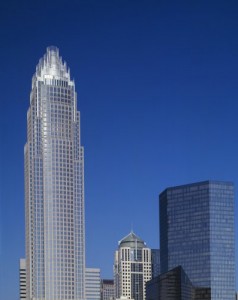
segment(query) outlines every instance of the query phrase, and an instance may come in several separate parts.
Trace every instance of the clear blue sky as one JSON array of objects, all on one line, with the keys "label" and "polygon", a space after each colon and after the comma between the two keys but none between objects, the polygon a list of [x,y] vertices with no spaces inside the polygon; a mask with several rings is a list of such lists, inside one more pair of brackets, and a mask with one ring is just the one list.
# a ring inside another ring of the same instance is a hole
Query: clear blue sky
[{"label": "clear blue sky", "polygon": [[210,179],[233,181],[238,187],[238,72],[238,1],[193,1],[127,0],[15,1],[7,0],[0,3],[0,34],[1,48],[0,85],[1,89],[0,108],[0,170],[0,299],[9,300],[18,299],[18,259],[24,256],[24,194],[23,149],[26,138],[26,114],[29,103],[32,76],[39,59],[45,52],[47,46],[55,44],[70,67],[78,93],[78,107],[81,112],[82,142],[85,148],[86,228],[86,250],[87,267],[101,267],[102,277],[112,278],[113,255],[119,240],[129,232],[132,224],[135,232],[145,240],[150,247],[159,247],[158,195],[165,187]]}]

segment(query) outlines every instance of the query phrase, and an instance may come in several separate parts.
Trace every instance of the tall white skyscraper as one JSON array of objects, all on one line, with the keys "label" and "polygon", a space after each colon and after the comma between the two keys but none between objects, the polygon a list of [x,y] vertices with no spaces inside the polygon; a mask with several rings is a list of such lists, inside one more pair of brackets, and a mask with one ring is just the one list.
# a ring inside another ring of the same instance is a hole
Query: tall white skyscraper
[{"label": "tall white skyscraper", "polygon": [[122,239],[119,243],[118,249],[115,253],[114,264],[114,276],[115,290],[116,298],[125,297],[129,299],[140,300],[146,300],[146,282],[150,280],[152,276],[151,261],[151,250],[146,245],[144,241],[132,232]]},{"label": "tall white skyscraper", "polygon": [[32,88],[30,96],[30,106],[27,113],[27,142],[24,149],[25,157],[25,202],[26,224],[26,260],[27,300],[78,300],[85,299],[84,277],[85,269],[85,240],[84,217],[84,155],[80,140],[80,115],[77,109],[77,96],[74,82],[70,77],[70,73],[65,62],[63,62],[56,47],[48,47],[47,52],[36,67],[36,72],[32,79]]}]

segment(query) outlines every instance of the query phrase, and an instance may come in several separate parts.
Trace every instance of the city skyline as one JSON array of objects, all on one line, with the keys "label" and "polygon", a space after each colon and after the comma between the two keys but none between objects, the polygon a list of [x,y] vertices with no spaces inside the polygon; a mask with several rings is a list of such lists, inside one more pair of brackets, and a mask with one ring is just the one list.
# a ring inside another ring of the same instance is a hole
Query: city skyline
[{"label": "city skyline", "polygon": [[[29,1],[23,2],[12,1],[1,4],[0,30],[2,39],[1,56],[1,110],[0,126],[1,142],[0,157],[1,161],[0,218],[0,297],[9,300],[18,297],[18,270],[19,258],[24,256],[24,204],[23,147],[26,140],[26,112],[29,102],[30,80],[39,58],[43,55],[47,46],[56,45],[71,68],[78,91],[78,104],[82,113],[82,141],[86,151],[85,161],[86,203],[86,266],[101,268],[102,278],[112,278],[112,265],[116,242],[130,230],[132,224],[139,236],[143,236],[150,248],[159,248],[158,209],[158,195],[165,187],[210,179],[233,181],[238,186],[238,165],[237,156],[238,146],[237,131],[238,93],[237,89],[238,49],[237,40],[238,22],[237,18],[238,6],[235,2],[218,1],[213,5],[204,1],[195,4],[190,1],[177,2],[140,1],[136,3],[125,1],[96,1],[90,0],[77,2],[53,1],[44,5]],[[123,222],[115,222],[116,212],[123,212]],[[141,222],[144,215],[148,216],[146,224]]]}]

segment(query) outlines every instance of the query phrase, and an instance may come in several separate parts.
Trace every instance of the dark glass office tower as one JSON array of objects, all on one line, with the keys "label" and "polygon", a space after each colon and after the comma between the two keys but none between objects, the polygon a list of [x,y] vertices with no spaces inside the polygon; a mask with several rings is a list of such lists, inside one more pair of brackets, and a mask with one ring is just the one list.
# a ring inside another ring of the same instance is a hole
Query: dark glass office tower
[{"label": "dark glass office tower", "polygon": [[151,249],[151,255],[152,271],[152,278],[154,278],[160,274],[160,250],[158,249]]},{"label": "dark glass office tower", "polygon": [[203,182],[168,188],[160,194],[160,219],[161,273],[166,272],[175,267],[181,265],[190,279],[193,285],[199,287],[211,287],[211,300],[233,300],[235,296],[235,254],[234,231],[234,187],[232,183],[226,182],[207,181]]}]

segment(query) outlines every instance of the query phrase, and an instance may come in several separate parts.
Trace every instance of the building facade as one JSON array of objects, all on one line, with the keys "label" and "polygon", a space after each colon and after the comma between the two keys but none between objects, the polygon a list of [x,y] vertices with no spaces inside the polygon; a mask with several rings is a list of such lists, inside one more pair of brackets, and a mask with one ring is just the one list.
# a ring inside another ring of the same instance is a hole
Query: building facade
[{"label": "building facade", "polygon": [[234,187],[232,183],[226,182],[206,181],[175,187],[169,188],[160,194],[160,233],[161,273],[165,273],[179,265],[181,265],[195,287],[202,287],[211,288],[211,300],[233,300],[235,296],[235,254],[234,231]]},{"label": "building facade", "polygon": [[115,293],[114,280],[110,279],[102,279],[101,282],[101,300],[110,300],[115,299]]},{"label": "building facade", "polygon": [[157,277],[160,273],[160,250],[158,249],[151,249],[151,254],[152,270],[152,278],[153,278]]},{"label": "building facade", "polygon": [[27,113],[27,141],[24,148],[25,162],[25,202],[26,224],[26,267],[27,289],[27,299],[42,300],[74,299],[78,300],[85,299],[84,280],[85,262],[84,205],[84,154],[80,139],[80,115],[77,109],[77,95],[74,82],[70,77],[70,73],[65,62],[63,62],[56,47],[49,47],[44,57],[40,60],[32,79],[32,89],[30,95],[30,106]]},{"label": "building facade", "polygon": [[203,287],[198,288],[194,287],[191,282],[187,275],[181,266],[175,268],[154,278],[148,282],[147,281],[146,288],[146,292],[147,300],[211,300],[211,288],[201,288]]},{"label": "building facade", "polygon": [[26,299],[26,263],[25,259],[20,259],[19,278],[20,284],[19,288],[20,294],[20,300],[22,300]]},{"label": "building facade", "polygon": [[101,291],[101,284],[100,273],[100,269],[96,268],[86,268],[85,275],[85,286],[86,300],[100,300],[101,296],[100,289]]},{"label": "building facade", "polygon": [[145,242],[132,232],[124,238],[119,242],[118,250],[115,252],[114,265],[114,277],[116,298],[125,297],[136,300],[142,300],[146,299],[146,282],[151,279],[152,274],[151,265],[151,250],[146,246]]},{"label": "building facade", "polygon": [[193,288],[192,284],[187,276],[183,270],[181,266],[179,266],[171,270],[166,273],[160,275],[148,282],[147,283],[147,300],[192,300],[193,292]]}]

